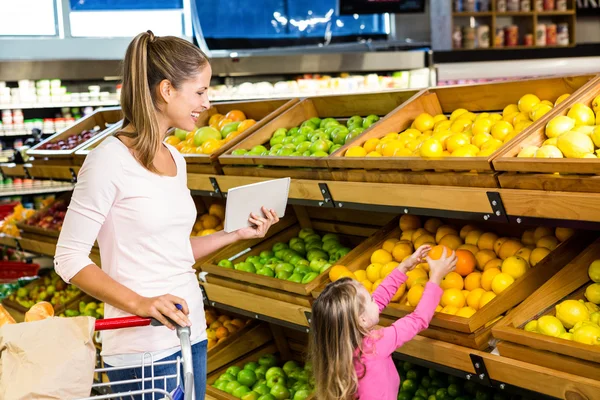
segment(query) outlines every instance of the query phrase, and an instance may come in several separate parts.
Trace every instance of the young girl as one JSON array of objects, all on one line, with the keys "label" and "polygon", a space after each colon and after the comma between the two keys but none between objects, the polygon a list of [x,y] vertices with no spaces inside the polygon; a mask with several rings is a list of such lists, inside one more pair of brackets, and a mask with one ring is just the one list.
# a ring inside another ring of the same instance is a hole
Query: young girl
[{"label": "young girl", "polygon": [[[439,285],[445,275],[455,269],[456,261],[455,252],[449,257],[445,249],[440,260],[434,260],[426,256],[431,246],[421,246],[407,259],[401,263],[391,274],[387,276],[371,296],[364,286],[348,278],[344,278],[329,284],[312,306],[311,347],[313,369],[317,385],[316,398],[323,400],[348,400],[357,398],[361,400],[396,400],[398,393],[400,380],[391,356],[396,349],[411,339],[428,326],[442,295],[442,290]],[[421,299],[414,312],[383,329],[374,330],[379,321],[379,314],[386,307],[401,285],[408,279],[406,273],[416,267],[425,258],[430,268],[429,279]]]}]

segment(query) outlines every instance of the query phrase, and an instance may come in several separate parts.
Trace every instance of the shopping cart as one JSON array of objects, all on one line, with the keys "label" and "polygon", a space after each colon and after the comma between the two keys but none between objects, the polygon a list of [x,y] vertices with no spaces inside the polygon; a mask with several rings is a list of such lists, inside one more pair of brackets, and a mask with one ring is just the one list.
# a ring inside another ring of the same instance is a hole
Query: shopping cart
[{"label": "shopping cart", "polygon": [[[122,370],[141,367],[142,375],[139,379],[106,383],[102,382],[93,384],[92,389],[98,391],[106,390],[110,386],[113,392],[80,399],[81,400],[97,400],[127,398],[141,398],[145,400],[151,395],[152,400],[168,399],[173,400],[194,400],[194,377],[190,336],[191,332],[190,327],[181,327],[172,321],[170,321],[176,328],[176,333],[180,340],[182,357],[172,361],[154,361],[149,353],[143,354],[141,364],[122,367],[96,368],[95,372],[100,376],[109,371]],[[162,326],[162,323],[152,318],[144,318],[134,316],[120,318],[96,320],[95,325],[95,331],[101,331],[146,326]],[[154,376],[155,367],[175,364],[177,373],[172,375]],[[142,389],[135,391],[119,392],[115,389],[121,384],[142,383]],[[171,392],[166,391],[168,379],[176,379],[176,389]],[[156,388],[156,382],[163,381],[163,388]],[[146,376],[146,370],[149,366],[151,376]],[[182,380],[180,372],[183,368],[183,389],[181,385]],[[177,304],[177,309],[182,310],[181,305]]]}]

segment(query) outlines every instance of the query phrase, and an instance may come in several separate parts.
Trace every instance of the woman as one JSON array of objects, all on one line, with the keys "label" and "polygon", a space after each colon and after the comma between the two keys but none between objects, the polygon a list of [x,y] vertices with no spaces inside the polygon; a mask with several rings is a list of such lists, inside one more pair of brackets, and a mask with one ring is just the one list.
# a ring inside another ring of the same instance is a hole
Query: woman
[{"label": "woman", "polygon": [[[211,74],[211,67],[205,55],[191,43],[177,37],[156,37],[149,31],[138,35],[129,45],[124,62],[121,102],[124,118],[122,130],[106,140],[88,155],[80,171],[58,243],[55,259],[55,269],[65,281],[71,282],[92,296],[105,302],[105,317],[110,318],[132,315],[155,318],[163,323],[165,327],[144,327],[103,332],[103,354],[105,365],[117,367],[141,364],[142,353],[151,353],[154,361],[175,359],[179,354],[179,341],[168,318],[182,326],[191,326],[195,379],[196,399],[204,399],[206,376],[206,329],[201,292],[192,266],[196,260],[238,240],[262,237],[278,219],[274,211],[263,209],[263,216],[251,215],[249,221],[253,226],[229,234],[222,232],[203,237],[189,238],[196,216],[196,210],[187,185],[186,164],[182,156],[172,147],[163,143],[168,129],[174,126],[191,132],[200,113],[210,107],[207,95]],[[141,368],[112,371],[108,376],[113,382],[141,378]],[[93,264],[88,255],[96,238],[100,248],[102,269]],[[141,384],[113,385],[115,393],[141,389]],[[155,376],[175,373],[175,367],[155,367]],[[172,379],[166,390],[172,391],[174,384]],[[177,310],[176,303],[183,306],[181,311]]]}]

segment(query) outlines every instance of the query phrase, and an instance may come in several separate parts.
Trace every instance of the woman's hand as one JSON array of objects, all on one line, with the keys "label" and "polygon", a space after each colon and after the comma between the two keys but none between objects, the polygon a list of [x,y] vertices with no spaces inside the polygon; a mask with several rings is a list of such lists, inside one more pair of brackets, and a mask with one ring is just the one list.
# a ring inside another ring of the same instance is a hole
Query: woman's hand
[{"label": "woman's hand", "polygon": [[[155,297],[140,297],[135,309],[135,314],[141,317],[150,317],[159,321],[165,326],[174,331],[175,327],[164,317],[167,317],[177,324],[182,327],[191,326],[191,323],[188,317],[189,311],[187,303],[181,298],[168,294]],[[180,310],[176,307],[176,303],[182,305],[182,310]]]},{"label": "woman's hand", "polygon": [[248,239],[260,238],[264,237],[272,225],[279,222],[279,218],[274,210],[267,210],[264,206],[261,209],[264,215],[264,218],[258,216],[254,214],[251,214],[248,220],[253,226],[240,229],[236,233],[239,239],[243,240]]}]

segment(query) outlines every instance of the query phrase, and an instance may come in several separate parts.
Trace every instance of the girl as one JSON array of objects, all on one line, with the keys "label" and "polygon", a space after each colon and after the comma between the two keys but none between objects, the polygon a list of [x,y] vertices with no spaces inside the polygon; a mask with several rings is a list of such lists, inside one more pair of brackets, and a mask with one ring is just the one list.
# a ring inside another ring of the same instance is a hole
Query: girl
[{"label": "girl", "polygon": [[[440,260],[433,260],[427,256],[431,246],[421,246],[382,281],[371,297],[368,291],[359,283],[348,278],[344,278],[329,284],[312,306],[311,347],[311,354],[316,382],[316,397],[320,400],[348,400],[357,398],[361,400],[396,400],[398,393],[400,380],[391,356],[395,350],[428,326],[442,295],[442,291],[439,285],[445,275],[455,269],[457,255],[453,252],[449,258],[445,249]],[[379,314],[388,304],[399,288],[407,279],[406,273],[416,267],[425,258],[430,267],[429,279],[419,303],[414,312],[396,321],[390,327],[374,330],[379,321]]]},{"label": "girl", "polygon": [[[140,364],[143,353],[150,353],[154,360],[173,360],[180,355],[178,338],[165,316],[181,326],[191,326],[196,398],[203,399],[206,385],[206,328],[201,291],[193,267],[196,260],[238,240],[262,237],[278,219],[274,211],[263,209],[264,216],[252,215],[249,220],[254,226],[231,233],[219,232],[209,236],[189,238],[196,216],[196,210],[187,185],[186,162],[177,150],[163,142],[169,128],[176,127],[189,131],[196,130],[195,123],[200,113],[210,107],[207,95],[211,74],[210,62],[197,47],[182,39],[174,37],[156,37],[149,31],[134,38],[127,50],[124,62],[121,101],[124,119],[121,131],[105,140],[89,154],[78,175],[78,179],[58,242],[55,258],[55,269],[66,282],[71,282],[94,297],[105,302],[105,314],[107,318],[135,315],[154,318],[163,323],[165,327],[144,327],[103,332],[103,354],[105,365],[121,367]],[[109,377],[112,382],[142,378],[141,368],[110,371]],[[93,264],[89,257],[90,250],[97,238],[103,269]],[[118,393],[141,389],[140,382],[112,387]],[[155,376],[176,374],[174,366],[155,367]],[[171,392],[175,382],[172,378],[165,389]],[[179,311],[175,304],[181,304],[183,309]],[[146,377],[150,376],[149,368],[144,372]],[[160,379],[156,387],[163,387]]]}]

